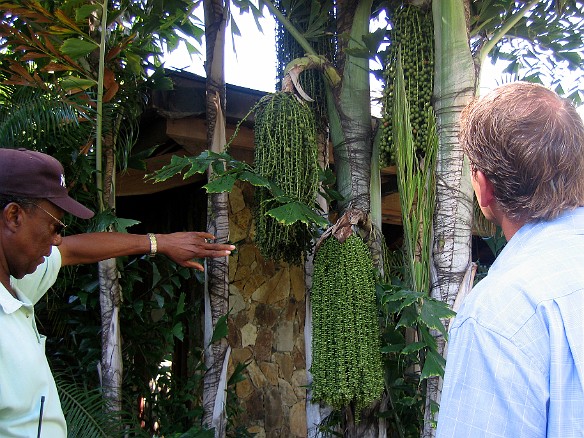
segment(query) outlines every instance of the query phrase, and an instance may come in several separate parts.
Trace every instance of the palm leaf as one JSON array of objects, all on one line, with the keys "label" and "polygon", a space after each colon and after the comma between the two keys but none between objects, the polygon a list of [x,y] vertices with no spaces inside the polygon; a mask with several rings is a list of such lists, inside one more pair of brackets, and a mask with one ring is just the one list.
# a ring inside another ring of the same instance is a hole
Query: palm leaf
[{"label": "palm leaf", "polygon": [[149,436],[133,422],[123,418],[129,418],[118,412],[109,412],[101,389],[89,389],[72,382],[65,376],[58,373],[55,377],[63,411],[68,425],[68,438],[108,438],[128,434],[128,436]]},{"label": "palm leaf", "polygon": [[6,86],[1,89],[3,104],[0,108],[0,147],[21,148],[44,150],[53,146],[57,148],[64,143],[82,146],[90,140],[93,130],[93,124],[88,122],[91,109],[88,105],[81,105],[69,100],[64,100],[62,96],[49,93],[45,90],[28,87],[12,87]]}]

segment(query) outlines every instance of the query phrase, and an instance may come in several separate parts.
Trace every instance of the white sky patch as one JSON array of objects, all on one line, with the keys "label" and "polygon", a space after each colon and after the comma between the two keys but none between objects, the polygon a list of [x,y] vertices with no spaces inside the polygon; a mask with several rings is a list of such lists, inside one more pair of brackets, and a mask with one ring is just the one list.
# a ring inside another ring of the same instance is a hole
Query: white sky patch
[{"label": "white sky patch", "polygon": [[[227,83],[261,91],[270,92],[275,92],[277,59],[275,45],[275,20],[264,7],[264,17],[259,19],[263,31],[259,31],[251,13],[241,15],[235,11],[234,18],[242,35],[232,37],[230,24],[226,32],[225,65],[225,77]],[[204,61],[204,40],[201,49],[202,54],[190,57],[184,45],[165,56],[166,66],[205,76]],[[502,73],[507,63],[501,62],[494,65],[487,59],[481,68],[480,93],[484,93],[511,80],[510,76]],[[372,101],[372,115],[380,117],[381,106],[377,103],[382,91],[382,82],[371,75],[370,82]],[[385,16],[381,16],[377,21],[372,22],[371,31],[386,24]],[[371,68],[379,69],[381,65],[373,59],[370,63]],[[584,104],[577,109],[584,119]],[[202,16],[202,9],[198,15]]]}]

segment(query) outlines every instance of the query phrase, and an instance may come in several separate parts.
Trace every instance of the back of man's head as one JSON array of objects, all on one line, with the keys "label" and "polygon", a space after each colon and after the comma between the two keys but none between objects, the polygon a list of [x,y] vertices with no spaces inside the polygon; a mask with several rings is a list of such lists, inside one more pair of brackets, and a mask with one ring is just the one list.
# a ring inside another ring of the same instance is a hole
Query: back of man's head
[{"label": "back of man's head", "polygon": [[584,205],[584,122],[571,103],[541,85],[523,82],[515,82],[500,87],[471,103],[463,112],[461,120],[460,141],[473,169],[480,170],[493,184],[495,196],[504,214],[511,220],[528,222],[553,219],[564,211]]}]

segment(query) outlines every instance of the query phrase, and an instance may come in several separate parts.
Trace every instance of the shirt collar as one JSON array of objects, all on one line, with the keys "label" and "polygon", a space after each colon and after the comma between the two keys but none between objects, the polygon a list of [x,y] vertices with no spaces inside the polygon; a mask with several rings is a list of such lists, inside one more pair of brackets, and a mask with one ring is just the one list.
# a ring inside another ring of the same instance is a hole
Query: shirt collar
[{"label": "shirt collar", "polygon": [[9,314],[13,313],[19,309],[23,306],[31,307],[32,305],[18,290],[18,289],[13,287],[20,299],[15,297],[6,289],[4,285],[0,283],[0,306],[4,312],[4,313]]}]

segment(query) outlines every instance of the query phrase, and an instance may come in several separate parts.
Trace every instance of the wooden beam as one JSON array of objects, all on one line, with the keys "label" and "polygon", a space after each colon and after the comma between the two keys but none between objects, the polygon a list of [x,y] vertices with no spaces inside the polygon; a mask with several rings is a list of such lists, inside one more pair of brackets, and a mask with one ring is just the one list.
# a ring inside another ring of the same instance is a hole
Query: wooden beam
[{"label": "wooden beam", "polygon": [[147,178],[147,176],[157,170],[161,169],[164,165],[169,164],[173,155],[181,156],[184,155],[192,155],[185,150],[175,152],[161,155],[146,159],[146,171],[137,169],[130,169],[120,172],[116,175],[116,196],[126,196],[143,195],[155,193],[165,190],[190,184],[205,179],[206,175],[195,175],[184,181],[182,175],[177,175],[163,182],[155,182]]}]

